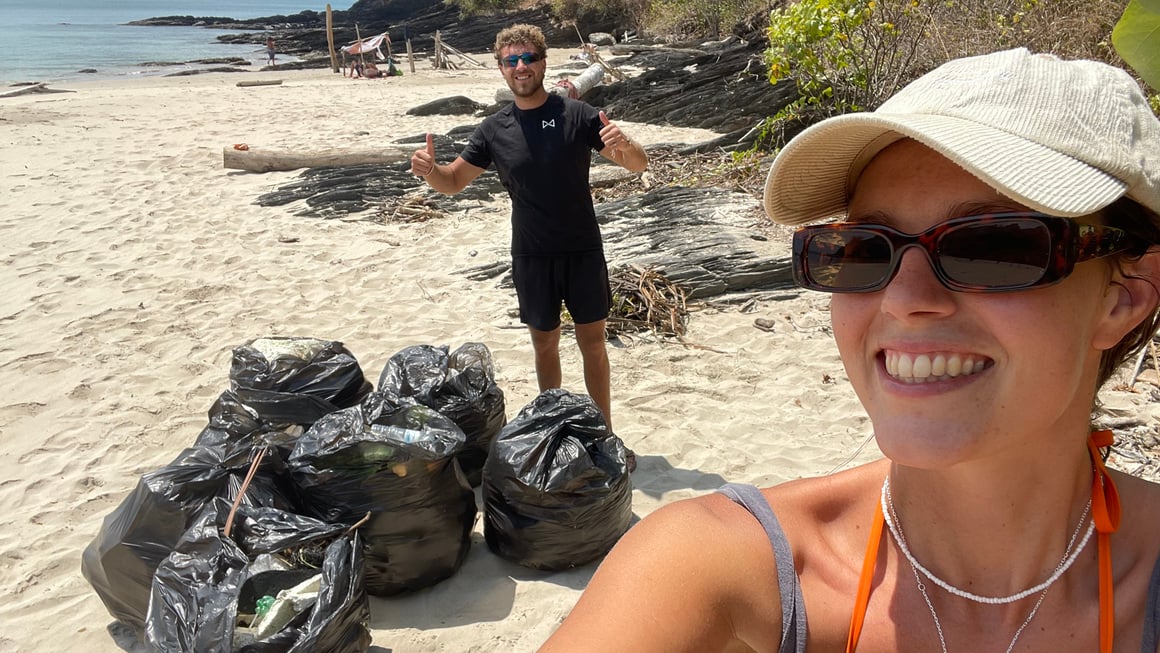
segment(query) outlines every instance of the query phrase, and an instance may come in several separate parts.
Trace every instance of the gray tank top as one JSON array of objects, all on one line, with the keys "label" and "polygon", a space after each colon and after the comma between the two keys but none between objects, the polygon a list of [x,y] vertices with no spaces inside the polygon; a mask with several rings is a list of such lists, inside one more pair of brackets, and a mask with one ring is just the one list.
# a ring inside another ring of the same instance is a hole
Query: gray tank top
[{"label": "gray tank top", "polygon": [[[749,511],[763,527],[771,543],[776,560],[779,590],[782,607],[782,629],[779,653],[804,653],[807,629],[805,606],[789,543],[772,509],[759,489],[752,485],[730,483],[721,487],[718,491]],[[1141,651],[1145,653],[1156,653],[1160,635],[1160,557],[1153,568],[1149,586]]]}]

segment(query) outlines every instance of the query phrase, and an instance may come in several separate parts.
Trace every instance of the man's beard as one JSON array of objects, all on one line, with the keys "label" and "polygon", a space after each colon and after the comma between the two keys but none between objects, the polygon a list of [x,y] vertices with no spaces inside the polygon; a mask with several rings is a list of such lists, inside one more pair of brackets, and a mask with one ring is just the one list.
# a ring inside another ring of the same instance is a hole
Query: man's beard
[{"label": "man's beard", "polygon": [[532,73],[531,78],[527,80],[516,80],[514,77],[509,80],[509,88],[516,97],[527,98],[535,96],[543,86],[542,78]]}]

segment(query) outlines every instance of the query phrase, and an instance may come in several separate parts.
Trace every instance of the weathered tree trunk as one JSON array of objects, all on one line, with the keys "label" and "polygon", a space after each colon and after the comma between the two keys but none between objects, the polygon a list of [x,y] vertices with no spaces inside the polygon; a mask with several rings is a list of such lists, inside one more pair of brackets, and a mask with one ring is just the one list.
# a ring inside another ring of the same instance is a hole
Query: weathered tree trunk
[{"label": "weathered tree trunk", "polygon": [[224,168],[237,169],[255,172],[283,171],[305,168],[323,168],[353,166],[369,164],[391,164],[405,161],[410,155],[410,149],[384,149],[357,151],[330,150],[311,152],[266,151],[251,149],[238,149],[234,147],[225,147],[223,151]]},{"label": "weathered tree trunk", "polygon": [[39,93],[70,93],[75,91],[59,89],[51,89],[47,87],[46,83],[37,83],[19,88],[14,90],[4,91],[0,92],[0,98],[5,97],[11,97],[28,94]]}]

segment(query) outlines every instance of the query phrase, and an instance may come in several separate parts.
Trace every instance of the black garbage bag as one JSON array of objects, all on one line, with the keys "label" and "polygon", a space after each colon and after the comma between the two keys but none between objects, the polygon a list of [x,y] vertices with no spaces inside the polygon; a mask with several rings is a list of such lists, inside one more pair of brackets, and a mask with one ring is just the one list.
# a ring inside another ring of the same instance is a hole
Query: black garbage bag
[{"label": "black garbage bag", "polygon": [[[256,443],[253,435],[235,441],[183,450],[169,465],[143,475],[135,488],[114,511],[107,515],[98,534],[82,554],[82,572],[114,618],[133,628],[140,637],[143,633],[153,574],[206,504],[216,497],[234,500],[251,466],[251,456]],[[282,463],[272,456],[266,456],[246,491],[244,502],[249,505],[290,508],[292,503],[274,480]]]},{"label": "black garbage bag", "polygon": [[[276,509],[239,506],[230,538],[222,534],[231,505],[219,499],[208,505],[167,558],[159,566],[154,577],[146,627],[148,643],[160,653],[314,653],[362,653],[369,649],[371,638],[366,626],[370,616],[359,536],[342,524],[331,524]],[[285,594],[303,586],[307,587],[295,605]],[[262,603],[270,614],[259,618]],[[269,606],[279,596],[283,601]]]},{"label": "black garbage bag", "polygon": [[271,337],[256,339],[234,349],[229,378],[231,387],[222,394],[209,411],[209,424],[198,437],[196,444],[205,445],[245,436],[260,430],[274,433],[266,439],[280,445],[289,444],[283,453],[288,456],[294,438],[325,414],[358,404],[372,389],[355,357],[339,342],[300,337]]},{"label": "black garbage bag", "polygon": [[626,463],[626,450],[621,440],[609,431],[602,412],[590,398],[560,389],[545,390],[508,423],[496,438],[482,475],[485,504],[484,534],[489,548],[500,556],[527,567],[554,571],[585,564],[607,553],[628,528],[632,515],[630,478]]},{"label": "black garbage bag", "polygon": [[466,556],[477,509],[474,496],[454,457],[466,443],[464,433],[450,419],[414,401],[373,392],[360,405],[324,416],[300,438],[288,462],[305,513],[325,521],[353,524],[371,512],[368,522],[359,529],[364,541],[368,593],[378,596],[390,596],[430,586],[456,573]]},{"label": "black garbage bag", "polygon": [[495,382],[493,359],[488,349],[483,343],[466,343],[449,354],[447,346],[418,345],[405,348],[390,358],[380,376],[378,391],[414,400],[437,411],[455,422],[466,434],[466,447],[456,456],[472,487],[480,485],[483,465],[492,441],[506,423],[505,395]]}]

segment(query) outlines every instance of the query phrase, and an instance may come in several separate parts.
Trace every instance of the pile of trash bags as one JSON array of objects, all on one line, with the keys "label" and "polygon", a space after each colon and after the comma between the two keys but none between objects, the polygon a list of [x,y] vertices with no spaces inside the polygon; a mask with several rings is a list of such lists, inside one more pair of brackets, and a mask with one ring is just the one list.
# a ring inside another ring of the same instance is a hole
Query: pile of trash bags
[{"label": "pile of trash bags", "polygon": [[277,456],[264,457],[244,492],[240,491],[257,449],[294,440],[326,409],[333,410],[359,402],[371,389],[353,355],[340,343],[304,338],[267,338],[234,348],[229,387],[210,408],[208,425],[202,430],[193,446],[182,451],[170,464],[142,476],[136,487],[104,521],[98,535],[82,554],[82,573],[96,591],[113,617],[143,634],[156,570],[212,501],[219,497],[251,506],[294,511],[295,497],[284,462]]},{"label": "pile of trash bags", "polygon": [[478,510],[473,486],[482,484],[485,501],[485,538],[492,552],[538,570],[582,565],[603,555],[627,529],[631,516],[631,488],[623,446],[590,398],[560,390],[546,391],[507,424],[503,393],[496,385],[490,351],[481,343],[468,343],[451,352],[447,346],[413,345],[389,357],[376,391],[343,343],[309,338],[262,338],[234,348],[228,388],[216,399],[195,442],[166,466],[143,475],[135,488],[107,518],[82,557],[82,572],[111,613],[155,650],[266,653],[319,651],[362,652],[370,648],[368,595],[395,596],[428,587],[453,575],[466,559]]}]

